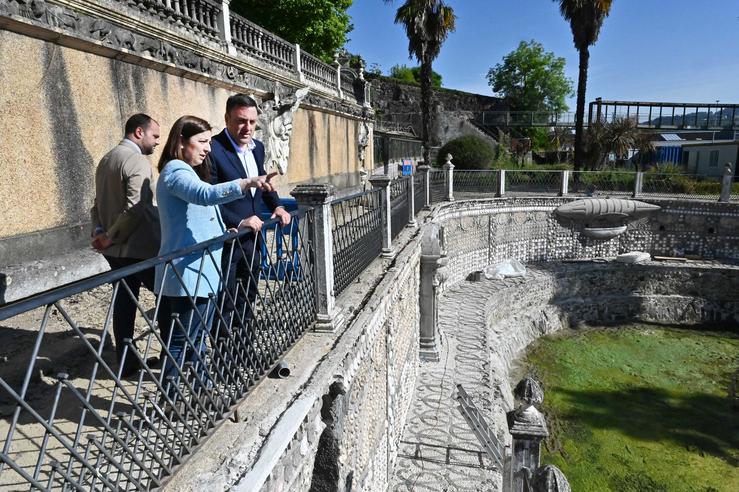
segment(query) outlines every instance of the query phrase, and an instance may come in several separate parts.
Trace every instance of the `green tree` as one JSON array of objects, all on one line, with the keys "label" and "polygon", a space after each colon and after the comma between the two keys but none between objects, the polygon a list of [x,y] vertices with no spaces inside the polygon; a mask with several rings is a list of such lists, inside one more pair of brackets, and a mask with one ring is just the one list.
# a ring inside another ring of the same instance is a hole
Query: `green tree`
[{"label": "green tree", "polygon": [[233,0],[230,5],[230,9],[291,43],[299,44],[301,49],[329,63],[333,60],[334,54],[347,42],[347,35],[353,28],[347,11],[354,0]]},{"label": "green tree", "polygon": [[[448,6],[441,0],[406,0],[404,4],[399,7],[396,13],[395,22],[403,26],[409,40],[409,57],[417,59],[421,64],[420,76],[423,154],[424,162],[430,163],[430,126],[432,94],[432,64],[439,54],[443,43],[449,34],[455,30],[455,16],[452,8]],[[383,0],[388,4],[394,0]]]},{"label": "green tree", "polygon": [[553,0],[558,3],[561,15],[570,23],[574,44],[579,53],[579,69],[577,93],[575,142],[574,157],[574,170],[581,170],[584,155],[583,128],[587,76],[589,61],[589,47],[596,42],[603,22],[610,12],[612,0]]},{"label": "green tree", "polygon": [[533,40],[529,42],[521,41],[517,49],[506,55],[501,63],[490,69],[487,75],[488,82],[493,91],[509,101],[511,109],[523,111],[540,111],[563,112],[567,111],[566,97],[573,95],[573,82],[565,76],[565,59],[561,57],[556,57],[554,53],[545,51],[543,45]]},{"label": "green tree", "polygon": [[[390,70],[389,77],[408,83],[416,85],[420,85],[420,77],[421,67],[409,67],[405,65],[394,65]],[[432,86],[435,88],[441,88],[442,84],[442,76],[438,73],[432,70]]]}]

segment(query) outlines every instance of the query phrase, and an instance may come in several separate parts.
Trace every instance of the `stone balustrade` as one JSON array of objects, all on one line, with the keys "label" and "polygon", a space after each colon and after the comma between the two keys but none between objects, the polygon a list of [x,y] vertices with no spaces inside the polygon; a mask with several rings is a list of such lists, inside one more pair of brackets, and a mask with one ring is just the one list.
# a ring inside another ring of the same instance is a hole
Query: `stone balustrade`
[{"label": "stone balustrade", "polygon": [[219,38],[218,17],[221,13],[222,8],[219,2],[212,0],[118,0],[119,2],[130,6],[159,19],[208,37],[215,39]]},{"label": "stone balustrade", "polygon": [[239,53],[258,58],[275,67],[289,71],[295,71],[295,59],[296,47],[290,43],[236,14],[230,13],[230,29],[232,42]]},{"label": "stone balustrade", "polygon": [[317,58],[305,52],[301,52],[300,57],[300,61],[301,69],[306,81],[311,83],[319,87],[335,89],[337,86],[337,69],[326,64]]}]

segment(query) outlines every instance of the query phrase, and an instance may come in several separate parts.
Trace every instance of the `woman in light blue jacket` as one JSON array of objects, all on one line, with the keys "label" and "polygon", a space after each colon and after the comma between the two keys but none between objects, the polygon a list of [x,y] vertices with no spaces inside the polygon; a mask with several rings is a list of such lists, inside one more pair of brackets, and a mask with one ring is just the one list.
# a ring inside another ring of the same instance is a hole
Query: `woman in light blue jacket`
[{"label": "woman in light blue jacket", "polygon": [[[161,231],[160,256],[223,235],[225,228],[218,205],[242,198],[252,187],[273,191],[269,181],[274,174],[247,179],[239,179],[215,185],[210,185],[210,166],[207,156],[210,151],[211,127],[205,120],[192,116],[183,116],[176,121],[170,132],[159,162],[160,174],[156,189]],[[163,367],[165,389],[167,384],[176,385],[178,372],[171,359],[181,366],[186,362],[192,362],[197,371],[205,381],[203,357],[205,342],[214,309],[208,301],[208,296],[219,292],[221,276],[219,272],[223,243],[208,247],[210,253],[199,251],[173,260],[170,266],[160,265],[156,267],[155,292],[162,295],[162,302],[167,302],[173,314],[177,314],[182,327],[176,322],[169,343],[170,355]],[[170,386],[167,393],[175,397],[174,388]]]}]

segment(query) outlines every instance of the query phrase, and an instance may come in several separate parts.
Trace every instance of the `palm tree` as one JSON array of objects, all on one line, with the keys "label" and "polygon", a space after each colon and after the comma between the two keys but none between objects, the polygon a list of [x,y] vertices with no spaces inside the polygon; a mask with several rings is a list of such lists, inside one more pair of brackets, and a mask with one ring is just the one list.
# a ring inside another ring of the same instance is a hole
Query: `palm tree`
[{"label": "palm tree", "polygon": [[[441,0],[408,0],[396,10],[395,23],[403,25],[409,40],[408,50],[410,59],[414,57],[419,61],[421,68],[420,75],[422,126],[423,156],[425,164],[430,164],[430,131],[432,90],[432,62],[438,57],[442,45],[449,33],[455,30],[455,16],[452,8],[448,6]],[[385,0],[387,4],[394,0]]]},{"label": "palm tree", "polygon": [[574,170],[581,170],[583,159],[583,125],[589,56],[589,47],[596,43],[603,21],[608,16],[613,0],[553,0],[559,3],[559,8],[563,18],[570,23],[574,44],[579,53],[579,70],[577,94],[574,163]]}]

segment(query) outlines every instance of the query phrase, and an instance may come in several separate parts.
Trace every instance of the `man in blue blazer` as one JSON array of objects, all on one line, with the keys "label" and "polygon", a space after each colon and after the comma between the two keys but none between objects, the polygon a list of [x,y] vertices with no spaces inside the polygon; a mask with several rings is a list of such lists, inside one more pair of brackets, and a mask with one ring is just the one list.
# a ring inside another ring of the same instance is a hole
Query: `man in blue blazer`
[{"label": "man in blue blazer", "polygon": [[[227,247],[223,251],[222,265],[224,274],[228,273],[224,288],[231,296],[223,294],[224,317],[228,327],[234,308],[239,313],[243,312],[245,300],[251,305],[256,297],[261,257],[258,245],[259,232],[263,224],[258,214],[265,208],[272,212],[272,217],[278,217],[282,226],[290,224],[291,216],[280,204],[277,192],[264,192],[260,189],[252,189],[245,197],[220,206],[223,219],[227,228],[249,228],[255,232],[254,236],[248,235],[241,239],[242,248],[234,247],[233,254],[229,254],[231,248]],[[265,175],[264,162],[265,152],[263,143],[254,139],[258,116],[257,104],[252,98],[244,94],[235,94],[228,98],[226,105],[225,122],[226,128],[212,139],[210,157],[213,184],[225,182],[236,179]],[[237,297],[237,279],[241,279],[247,292],[247,300],[242,294]],[[245,309],[247,319],[251,317],[251,309]],[[237,299],[236,306],[230,301],[232,297]],[[219,336],[225,335],[221,327]],[[234,321],[234,328],[239,321]]]}]

